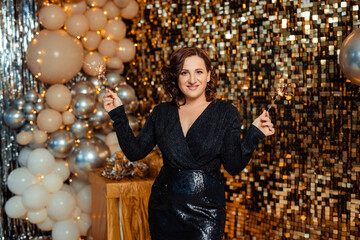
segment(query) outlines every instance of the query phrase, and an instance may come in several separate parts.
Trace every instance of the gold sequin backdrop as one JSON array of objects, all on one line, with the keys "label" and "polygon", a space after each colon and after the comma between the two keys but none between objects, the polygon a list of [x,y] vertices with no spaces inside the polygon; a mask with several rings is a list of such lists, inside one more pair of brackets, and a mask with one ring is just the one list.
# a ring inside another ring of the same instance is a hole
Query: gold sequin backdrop
[{"label": "gold sequin backdrop", "polygon": [[137,52],[129,78],[143,104],[142,113],[146,112],[151,106],[167,99],[160,84],[160,70],[173,50],[183,46],[196,46],[204,48],[210,53],[219,79],[219,96],[230,101],[238,107],[245,129],[270,103],[277,86],[286,83],[289,91],[294,96],[290,99],[281,99],[270,112],[273,121],[276,125],[276,134],[262,141],[247,169],[234,178],[225,173],[227,188],[227,219],[225,239],[358,239],[360,220],[359,212],[360,204],[359,174],[360,170],[360,98],[359,87],[351,84],[340,71],[338,59],[341,44],[347,35],[359,27],[359,1],[322,0],[312,1],[307,0],[229,1],[216,0],[182,1],[140,0],[139,16],[132,21],[129,35],[137,45]]}]

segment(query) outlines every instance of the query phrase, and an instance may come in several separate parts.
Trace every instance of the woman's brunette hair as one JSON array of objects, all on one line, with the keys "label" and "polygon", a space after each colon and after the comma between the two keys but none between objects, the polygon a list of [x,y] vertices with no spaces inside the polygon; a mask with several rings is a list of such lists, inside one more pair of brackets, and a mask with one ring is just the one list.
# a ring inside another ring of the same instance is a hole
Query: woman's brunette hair
[{"label": "woman's brunette hair", "polygon": [[204,60],[206,68],[206,70],[211,72],[210,80],[207,84],[205,91],[206,101],[212,101],[216,99],[216,93],[217,81],[213,70],[211,65],[211,61],[209,57],[206,52],[202,49],[194,47],[186,47],[177,50],[171,54],[170,59],[170,65],[165,65],[162,69],[162,83],[166,92],[171,96],[173,101],[180,107],[179,101],[182,101],[184,103],[181,105],[185,105],[186,101],[185,97],[183,93],[180,89],[178,85],[178,80],[179,76],[184,64],[185,59],[192,56],[198,56]]}]

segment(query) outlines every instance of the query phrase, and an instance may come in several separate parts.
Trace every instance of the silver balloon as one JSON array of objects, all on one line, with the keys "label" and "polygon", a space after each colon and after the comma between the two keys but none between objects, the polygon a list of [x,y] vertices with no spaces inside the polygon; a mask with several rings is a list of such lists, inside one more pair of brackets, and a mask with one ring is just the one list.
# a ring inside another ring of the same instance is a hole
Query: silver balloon
[{"label": "silver balloon", "polygon": [[25,98],[23,97],[19,97],[15,100],[14,104],[16,109],[20,110],[23,109],[24,105],[26,102]]},{"label": "silver balloon", "polygon": [[16,129],[24,125],[25,121],[25,113],[24,115],[23,111],[19,110],[14,107],[11,107],[4,111],[3,117],[5,124],[11,128]]},{"label": "silver balloon", "polygon": [[117,94],[120,98],[122,100],[123,104],[127,104],[133,100],[136,99],[135,91],[130,85],[126,84],[121,84],[117,89]]},{"label": "silver balloon", "polygon": [[129,103],[125,105],[124,104],[125,109],[125,113],[128,114],[134,113],[138,108],[139,106],[139,102],[136,98],[135,100],[133,100]]},{"label": "silver balloon", "polygon": [[132,115],[127,115],[129,123],[130,128],[134,131],[138,131],[139,129],[139,125],[138,121],[136,117]]},{"label": "silver balloon", "polygon": [[87,78],[87,81],[90,81],[95,87],[100,88],[104,85],[103,84],[101,80],[96,76],[91,76]]},{"label": "silver balloon", "polygon": [[339,61],[341,69],[344,73],[346,77],[350,79],[352,83],[360,86],[360,28],[359,28],[354,31],[348,36],[346,38],[342,44],[340,50],[340,52]]},{"label": "silver balloon", "polygon": [[52,133],[47,143],[48,150],[56,157],[60,158],[64,158],[68,156],[71,152],[73,149],[75,145],[75,137],[73,133],[69,131],[63,130],[59,130],[59,131]]},{"label": "silver balloon", "polygon": [[30,114],[25,114],[25,119],[30,122],[30,121],[35,122],[37,119],[37,114],[35,113],[28,113]]},{"label": "silver balloon", "polygon": [[89,123],[90,122],[88,122],[84,120],[76,120],[71,126],[71,131],[75,136],[77,138],[83,138],[87,136],[91,131],[91,127]]},{"label": "silver balloon", "polygon": [[106,111],[102,106],[102,104],[98,103],[96,106],[94,113],[90,116],[89,120],[95,129],[99,129],[100,128],[104,125],[109,123],[110,122],[110,118],[107,112]]},{"label": "silver balloon", "polygon": [[38,113],[43,110],[45,109],[45,107],[44,103],[40,103],[42,102],[38,103],[40,102],[36,103],[35,106],[35,111]]},{"label": "silver balloon", "polygon": [[73,96],[75,96],[81,94],[89,95],[93,97],[97,96],[96,95],[96,89],[93,83],[89,81],[79,81],[81,82],[77,82],[73,87],[72,85],[71,92]]},{"label": "silver balloon", "polygon": [[37,103],[39,103],[40,105],[40,103],[44,104],[45,103],[45,99],[46,98],[39,96],[36,102]]},{"label": "silver balloon", "polygon": [[107,78],[106,85],[110,87],[110,88],[114,88],[120,85],[120,83],[124,83],[126,82],[124,77],[123,77],[118,73],[114,72],[110,72],[106,74],[106,80]]},{"label": "silver balloon", "polygon": [[76,117],[80,119],[86,119],[90,117],[93,113],[95,109],[95,99],[90,95],[80,94],[76,94],[72,99],[72,106],[73,112]]},{"label": "silver balloon", "polygon": [[98,138],[94,137],[88,139],[86,138],[80,139],[80,142],[76,144],[73,152],[69,155],[68,160],[69,166],[71,171],[74,175],[78,177],[87,179],[90,169],[103,167],[106,159],[110,157],[110,151],[105,142]]},{"label": "silver balloon", "polygon": [[25,98],[26,102],[29,102],[36,103],[36,102],[38,98],[38,94],[35,90],[31,90],[29,91],[25,94]]},{"label": "silver balloon", "polygon": [[35,113],[35,105],[31,102],[26,102],[23,106],[23,112],[26,114],[30,114]]},{"label": "silver balloon", "polygon": [[36,126],[38,125],[29,124],[25,124],[22,128],[21,126],[21,131],[32,132],[32,133],[37,130],[38,130],[40,129]]}]

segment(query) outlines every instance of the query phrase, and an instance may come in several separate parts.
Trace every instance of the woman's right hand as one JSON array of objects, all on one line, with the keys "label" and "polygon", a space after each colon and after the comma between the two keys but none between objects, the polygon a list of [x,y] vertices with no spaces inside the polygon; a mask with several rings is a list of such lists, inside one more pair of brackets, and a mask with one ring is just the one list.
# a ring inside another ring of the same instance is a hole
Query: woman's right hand
[{"label": "woman's right hand", "polygon": [[104,109],[108,112],[109,112],[114,109],[124,104],[122,102],[121,100],[115,93],[110,90],[106,88],[106,92],[103,99],[104,107]]}]

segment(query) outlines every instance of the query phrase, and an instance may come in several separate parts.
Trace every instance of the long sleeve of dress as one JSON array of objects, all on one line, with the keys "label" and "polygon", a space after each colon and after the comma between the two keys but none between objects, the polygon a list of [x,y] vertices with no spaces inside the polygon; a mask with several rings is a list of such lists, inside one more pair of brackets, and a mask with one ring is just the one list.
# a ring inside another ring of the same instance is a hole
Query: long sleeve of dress
[{"label": "long sleeve of dress", "polygon": [[231,117],[230,115],[231,122],[227,131],[226,131],[221,151],[222,155],[223,166],[228,173],[232,175],[235,175],[242,171],[249,162],[252,155],[257,146],[260,139],[266,137],[258,128],[252,125],[247,129],[246,136],[241,140],[240,135],[240,120],[238,112],[236,108],[234,107],[231,112]]},{"label": "long sleeve of dress", "polygon": [[121,148],[127,158],[131,161],[136,161],[142,159],[151,152],[151,150],[155,147],[156,143],[155,130],[155,126],[153,116],[155,108],[148,118],[144,126],[140,132],[137,136],[134,135],[132,130],[129,125],[128,119],[125,113],[124,106],[122,105],[113,110],[108,113],[113,121],[113,126],[115,131]]}]

